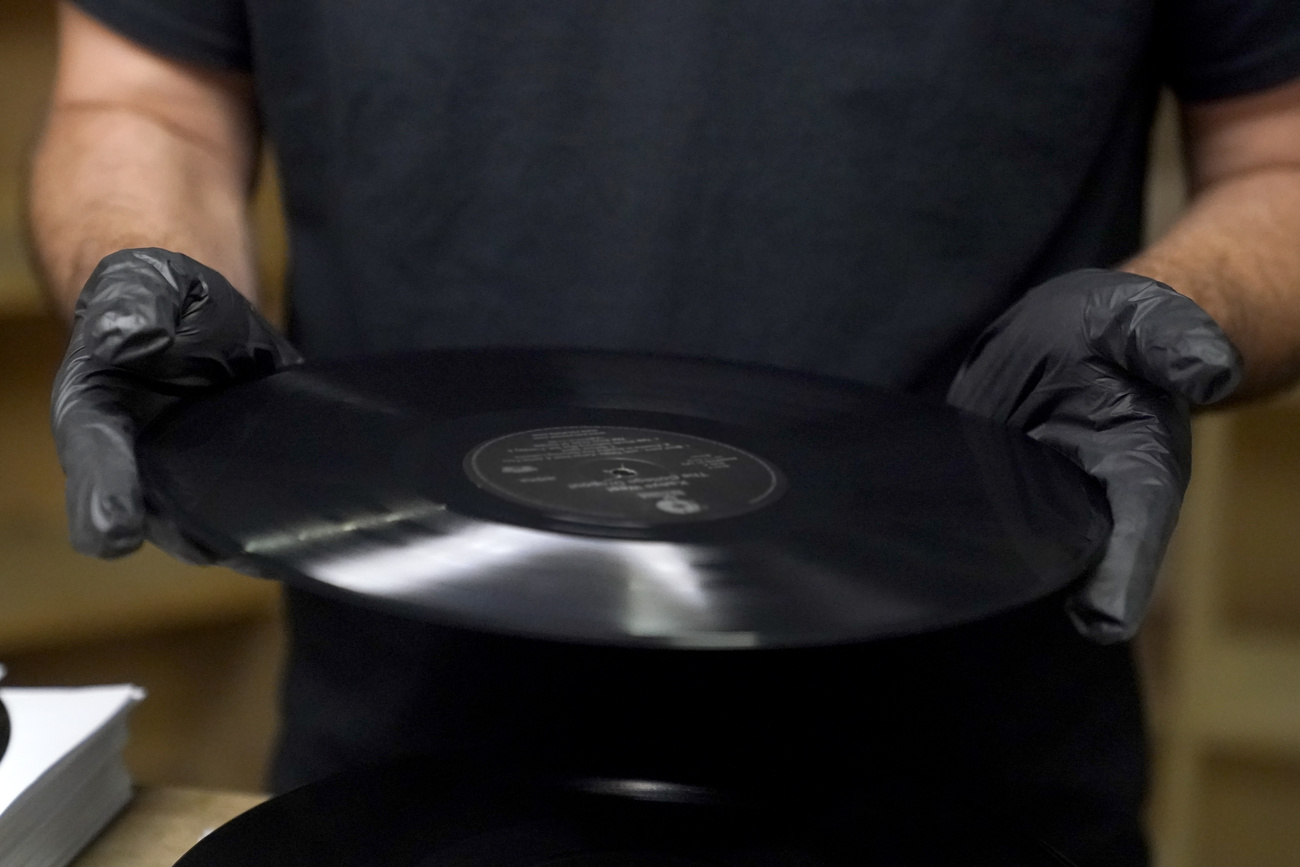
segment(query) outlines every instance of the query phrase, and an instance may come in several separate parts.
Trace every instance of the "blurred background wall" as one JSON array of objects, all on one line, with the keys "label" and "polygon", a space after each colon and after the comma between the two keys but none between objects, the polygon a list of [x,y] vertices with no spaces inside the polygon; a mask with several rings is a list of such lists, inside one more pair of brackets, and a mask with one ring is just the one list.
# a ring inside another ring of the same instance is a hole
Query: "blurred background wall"
[{"label": "blurred background wall", "polygon": [[[274,689],[282,638],[274,586],[220,570],[185,567],[152,550],[109,564],[80,557],[67,550],[61,479],[47,427],[49,385],[63,349],[64,327],[45,307],[24,253],[21,211],[22,166],[42,109],[52,60],[52,0],[0,0],[0,264],[0,661],[10,667],[9,684],[66,684],[129,681],[146,686],[150,697],[134,713],[128,761],[142,783],[257,789],[274,731]],[[1196,472],[1155,612],[1142,639],[1155,751],[1151,823],[1162,867],[1290,867],[1300,864],[1300,547],[1300,396],[1288,396],[1249,409],[1205,415],[1197,421]],[[1184,200],[1174,114],[1167,105],[1154,139],[1149,234],[1158,235],[1177,214]],[[262,245],[262,270],[274,316],[284,268],[284,245],[274,185],[265,184],[254,210]]]}]

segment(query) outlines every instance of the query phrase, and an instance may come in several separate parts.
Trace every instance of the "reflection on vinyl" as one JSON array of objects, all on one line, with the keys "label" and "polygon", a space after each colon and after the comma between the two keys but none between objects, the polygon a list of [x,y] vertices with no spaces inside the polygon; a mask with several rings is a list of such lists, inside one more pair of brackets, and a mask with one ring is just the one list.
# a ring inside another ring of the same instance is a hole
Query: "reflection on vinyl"
[{"label": "reflection on vinyl", "polygon": [[524,350],[445,350],[297,368],[203,398],[153,423],[137,446],[149,507],[240,569],[419,618],[509,633],[595,643],[704,647],[821,645],[921,632],[974,620],[1043,597],[1069,584],[1095,561],[1110,527],[1104,498],[1095,483],[1060,455],[1012,431],[944,407],[841,381],[719,362],[601,353]]},{"label": "reflection on vinyl", "polygon": [[1006,822],[946,804],[899,804],[873,798],[828,801],[814,793],[754,802],[647,781],[597,780],[548,781],[454,775],[425,765],[408,765],[355,772],[299,789],[260,805],[210,834],[177,863],[177,867],[488,867],[913,867],[1060,867],[1070,862]]}]

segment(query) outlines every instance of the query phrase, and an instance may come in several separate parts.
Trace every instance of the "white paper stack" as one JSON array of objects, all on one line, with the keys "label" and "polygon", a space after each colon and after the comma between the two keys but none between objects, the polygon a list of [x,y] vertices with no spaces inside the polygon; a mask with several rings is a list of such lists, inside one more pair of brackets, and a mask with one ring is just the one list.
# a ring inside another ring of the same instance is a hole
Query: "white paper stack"
[{"label": "white paper stack", "polygon": [[0,759],[0,864],[4,867],[65,867],[95,836],[130,799],[132,784],[121,754],[126,741],[126,718],[131,707],[143,697],[143,690],[130,685],[65,688],[0,687],[0,695],[11,718],[11,736],[8,748]]}]

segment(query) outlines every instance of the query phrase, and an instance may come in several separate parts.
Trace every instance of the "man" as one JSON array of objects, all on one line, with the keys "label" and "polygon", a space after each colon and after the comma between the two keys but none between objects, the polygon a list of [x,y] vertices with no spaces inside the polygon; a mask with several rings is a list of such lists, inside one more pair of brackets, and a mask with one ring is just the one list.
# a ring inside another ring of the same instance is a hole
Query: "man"
[{"label": "man", "polygon": [[[939,397],[1016,425],[1063,450],[1105,482],[1117,528],[1102,563],[1067,604],[1078,631],[1101,642],[1127,639],[1136,628],[1187,477],[1186,404],[1264,393],[1290,382],[1300,366],[1300,23],[1295,3],[1189,0],[1179,3],[784,3],[770,2],[342,4],[90,0],[61,7],[61,55],[51,112],[34,160],[32,230],[53,294],[78,320],[55,394],[54,423],[66,472],[74,545],[105,557],[132,551],[146,532],[130,448],[135,429],[169,395],[311,359],[423,346],[568,345],[713,356],[839,375]],[[293,641],[277,784],[284,786],[400,751],[481,751],[517,740],[520,756],[544,741],[501,695],[527,690],[518,666],[474,642],[292,594]],[[1045,752],[992,763],[1040,833],[1103,864],[1141,863],[1135,815],[1142,774],[1135,692],[1127,650],[1079,639],[1056,601],[1034,613],[1029,658],[1045,657],[1041,700],[1071,724],[1034,731]],[[257,297],[245,210],[263,130],[279,153],[292,248],[290,345],[244,307],[230,286]],[[1161,82],[1183,98],[1194,204],[1160,243],[1136,253],[1147,128]],[[1088,829],[1052,826],[1050,812],[1074,814]],[[180,551],[188,545],[158,526],[154,540]],[[1087,741],[1093,752],[1041,774]]]}]

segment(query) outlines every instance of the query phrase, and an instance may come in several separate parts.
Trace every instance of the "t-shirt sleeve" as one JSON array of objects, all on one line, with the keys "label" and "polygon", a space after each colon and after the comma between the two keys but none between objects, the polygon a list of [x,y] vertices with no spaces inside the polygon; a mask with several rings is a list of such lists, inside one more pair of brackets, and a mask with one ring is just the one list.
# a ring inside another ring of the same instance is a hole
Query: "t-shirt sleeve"
[{"label": "t-shirt sleeve", "polygon": [[123,36],[160,54],[199,65],[232,70],[246,70],[252,67],[244,0],[72,0],[80,9]]},{"label": "t-shirt sleeve", "polygon": [[1159,4],[1162,17],[1158,29],[1165,82],[1185,101],[1194,102],[1240,95],[1282,84],[1300,76],[1300,0],[1178,0]]}]

